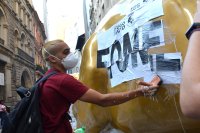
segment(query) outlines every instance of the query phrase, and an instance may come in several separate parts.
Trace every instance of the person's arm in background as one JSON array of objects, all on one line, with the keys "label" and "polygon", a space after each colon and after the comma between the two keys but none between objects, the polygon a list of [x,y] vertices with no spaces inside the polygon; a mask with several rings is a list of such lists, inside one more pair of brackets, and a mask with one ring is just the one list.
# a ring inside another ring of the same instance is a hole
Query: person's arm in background
[{"label": "person's arm in background", "polygon": [[[182,77],[181,85],[180,90],[180,101],[181,109],[184,115],[193,118],[200,118],[200,31],[196,31],[194,32],[193,32],[189,40],[189,43],[188,48],[183,66]],[[197,1],[197,11],[194,17],[194,22],[196,22],[200,23],[200,1],[198,0]]]}]

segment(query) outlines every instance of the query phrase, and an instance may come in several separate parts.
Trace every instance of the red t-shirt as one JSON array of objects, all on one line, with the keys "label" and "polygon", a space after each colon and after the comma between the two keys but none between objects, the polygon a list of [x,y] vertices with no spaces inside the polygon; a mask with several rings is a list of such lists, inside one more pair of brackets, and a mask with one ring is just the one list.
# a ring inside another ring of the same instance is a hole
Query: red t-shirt
[{"label": "red t-shirt", "polygon": [[58,71],[54,69],[50,69],[45,75],[53,71],[57,71],[57,74],[50,77],[43,85],[40,90],[41,95],[40,98],[40,109],[42,118],[44,133],[72,133],[72,128],[69,121],[68,121],[66,117],[66,113],[67,113],[71,104],[75,102],[89,89],[80,82],[70,75]]}]

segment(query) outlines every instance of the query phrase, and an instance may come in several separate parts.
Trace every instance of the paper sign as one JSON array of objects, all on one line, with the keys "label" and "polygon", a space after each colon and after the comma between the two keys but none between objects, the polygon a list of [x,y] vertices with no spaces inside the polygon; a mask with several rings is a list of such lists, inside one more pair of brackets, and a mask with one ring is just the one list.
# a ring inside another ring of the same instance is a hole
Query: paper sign
[{"label": "paper sign", "polygon": [[4,73],[0,73],[0,85],[4,86]]}]

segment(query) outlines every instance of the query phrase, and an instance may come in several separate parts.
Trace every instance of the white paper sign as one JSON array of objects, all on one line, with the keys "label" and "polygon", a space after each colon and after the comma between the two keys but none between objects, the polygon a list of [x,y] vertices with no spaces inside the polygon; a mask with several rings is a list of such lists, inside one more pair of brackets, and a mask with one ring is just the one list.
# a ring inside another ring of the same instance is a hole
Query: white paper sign
[{"label": "white paper sign", "polygon": [[163,54],[157,54],[151,55],[152,57],[151,61],[152,67],[151,65],[152,71],[153,71],[157,74],[163,79],[163,83],[166,84],[179,84],[181,80],[181,70],[182,58],[181,53],[167,53]]},{"label": "white paper sign", "polygon": [[4,83],[4,73],[0,73],[0,85],[2,85],[3,87]]},{"label": "white paper sign", "polygon": [[[107,68],[111,83],[112,87],[117,85],[123,82],[143,77],[145,82],[152,81],[151,80],[155,74],[160,75],[164,83],[180,83],[180,71],[181,53],[169,53],[153,55],[148,55],[148,49],[155,47],[159,47],[165,45],[164,30],[164,25],[162,20],[152,21],[148,22],[149,20],[157,17],[163,14],[162,0],[138,0],[133,2],[128,15],[114,25],[109,29],[107,31],[98,33],[97,38],[98,45],[97,58],[97,68]],[[176,77],[176,79],[172,81],[172,77]]]},{"label": "white paper sign", "polygon": [[[120,40],[120,38],[122,38],[125,33],[130,32],[137,28],[138,28],[143,25],[149,26],[148,25],[147,22],[152,19],[160,16],[164,15],[163,11],[162,0],[136,0],[138,1],[133,1],[128,9],[127,15],[121,20],[114,25],[108,30],[105,32],[100,32],[97,34],[98,44],[98,50],[104,49],[109,47],[113,44],[116,39]],[[141,5],[140,8],[135,9],[134,7],[137,7],[137,5]],[[145,29],[150,31],[152,29]],[[153,26],[150,27],[153,28]],[[144,26],[142,27],[145,28]]]},{"label": "white paper sign", "polygon": [[134,0],[130,5],[129,9],[128,7],[127,9],[128,9],[127,13],[126,13],[130,21],[131,20],[132,20],[132,24],[136,26],[134,27],[138,27],[142,25],[152,19],[160,16],[164,15],[163,8],[163,4],[162,0]]},{"label": "white paper sign", "polygon": [[[97,67],[101,68],[104,67],[108,68],[109,73],[112,87],[113,86],[115,86],[125,81],[126,81],[142,77],[144,77],[144,70],[150,72],[150,65],[148,59],[148,49],[154,47],[165,45],[164,42],[164,37],[163,24],[162,20],[157,20],[159,21],[155,21],[149,22],[137,28],[126,27],[121,29],[118,27],[123,27],[125,23],[121,21],[115,25],[106,32],[98,34],[98,42],[97,63]],[[154,75],[151,71],[151,74],[148,74],[150,78]]]}]

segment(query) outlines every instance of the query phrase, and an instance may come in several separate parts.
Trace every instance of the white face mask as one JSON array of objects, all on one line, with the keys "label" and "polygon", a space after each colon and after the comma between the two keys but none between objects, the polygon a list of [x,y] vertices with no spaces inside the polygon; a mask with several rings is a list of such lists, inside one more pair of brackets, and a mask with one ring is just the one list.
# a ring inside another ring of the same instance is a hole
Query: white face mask
[{"label": "white face mask", "polygon": [[75,51],[74,53],[70,53],[63,59],[62,60],[55,56],[51,54],[44,48],[44,51],[50,55],[58,59],[59,60],[61,60],[61,62],[66,70],[73,68],[77,65],[79,56],[79,51]]},{"label": "white face mask", "polygon": [[66,70],[73,68],[77,65],[78,61],[78,52],[76,51],[73,53],[69,53],[62,61],[62,63]]}]

